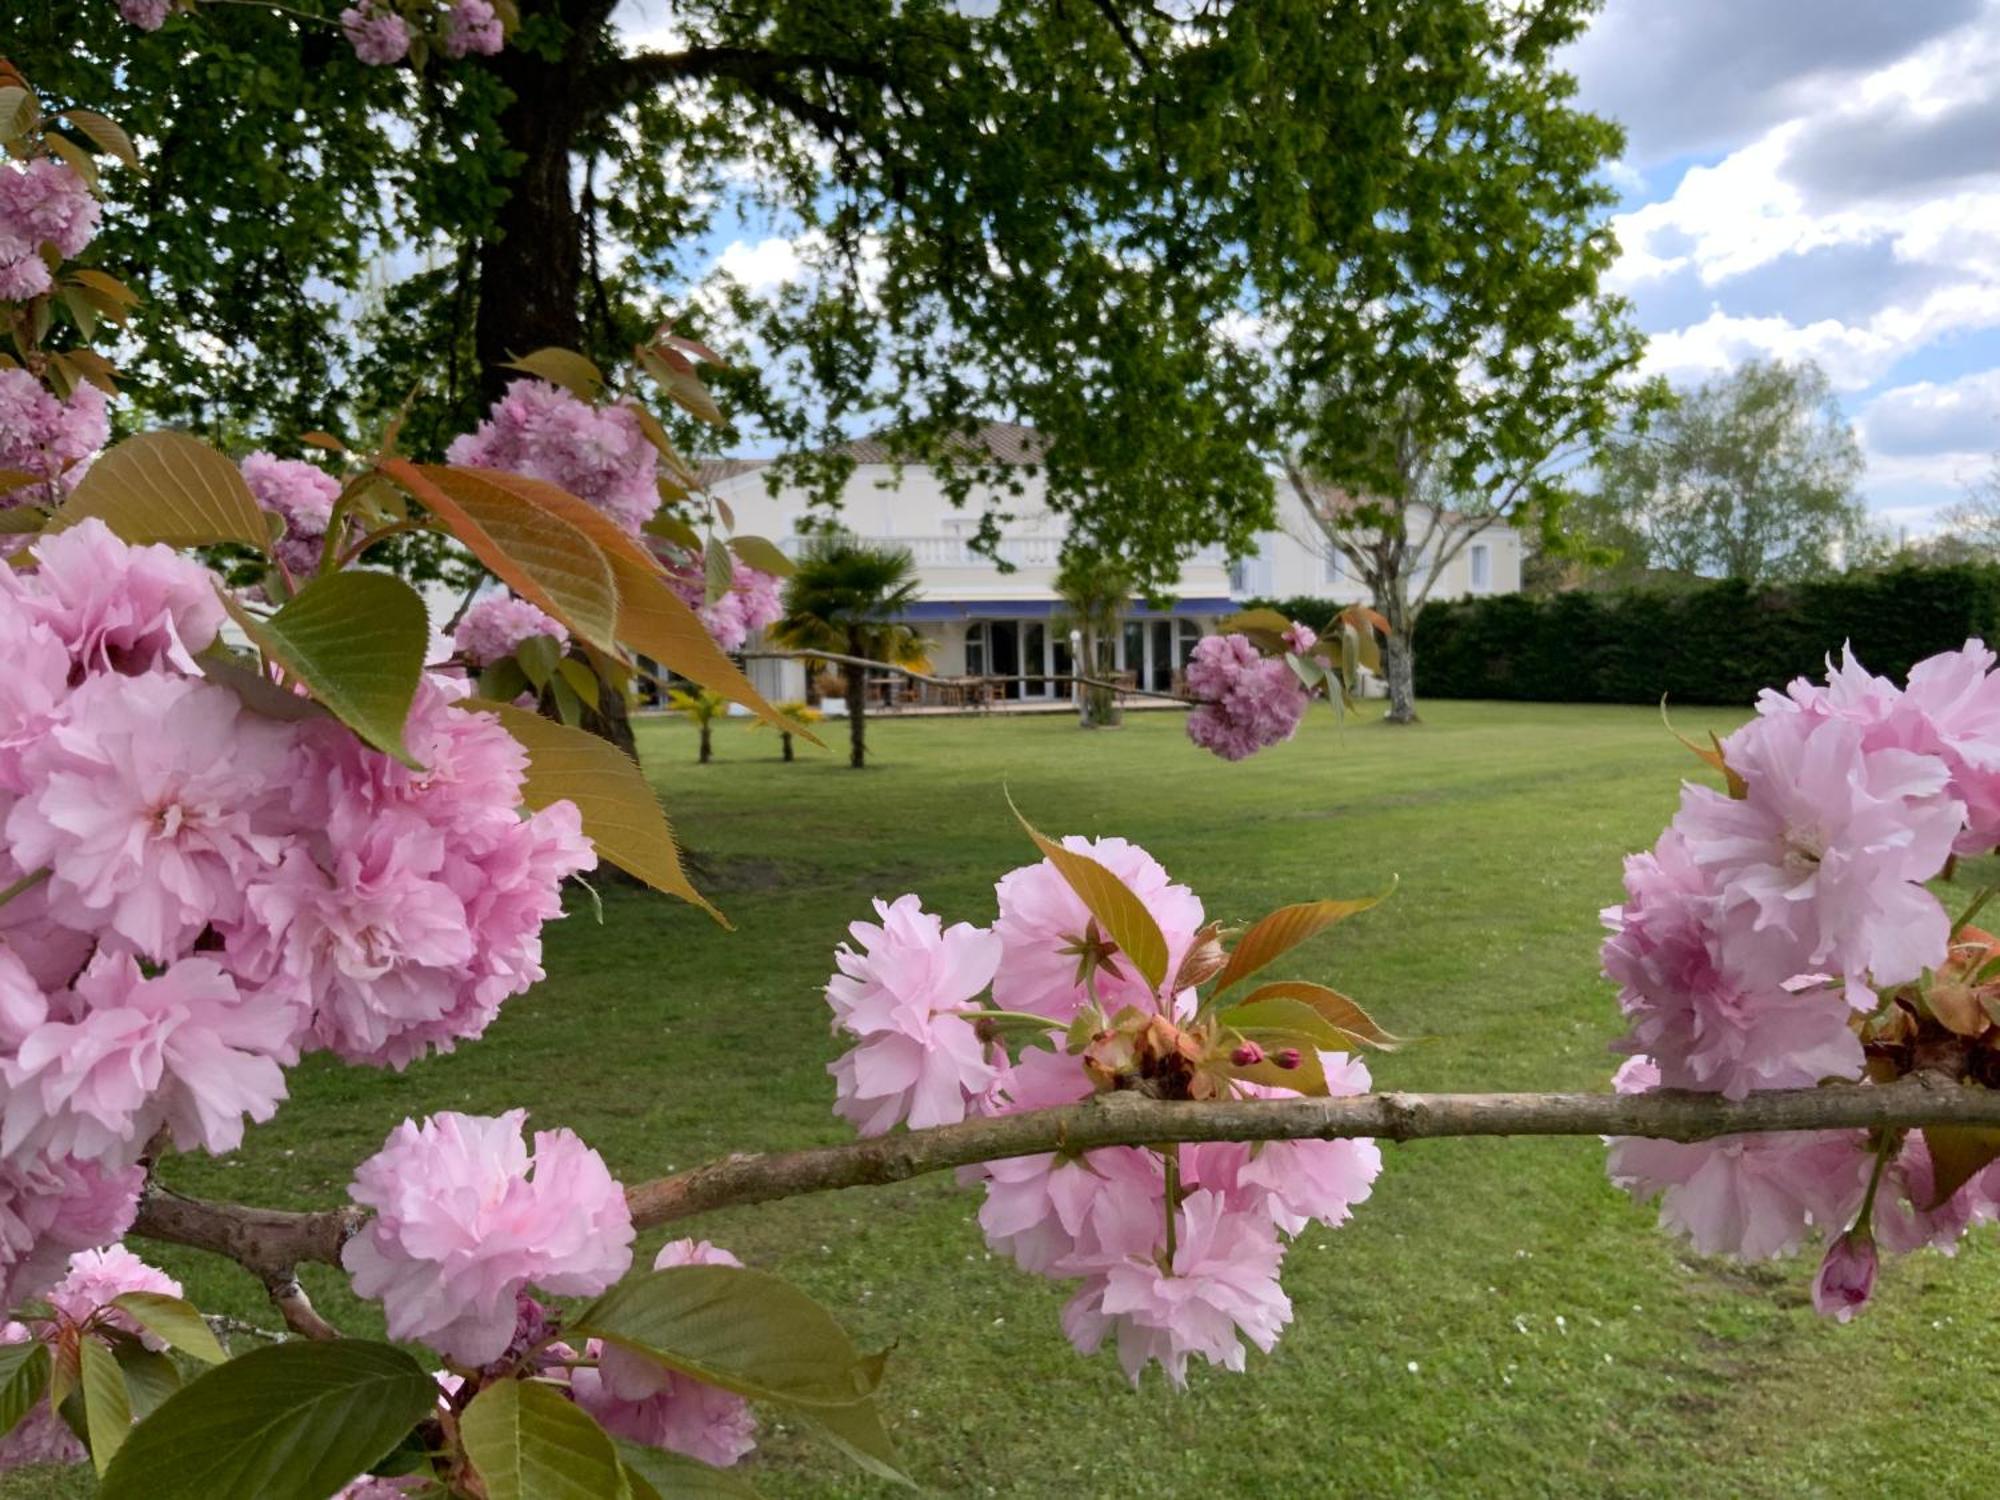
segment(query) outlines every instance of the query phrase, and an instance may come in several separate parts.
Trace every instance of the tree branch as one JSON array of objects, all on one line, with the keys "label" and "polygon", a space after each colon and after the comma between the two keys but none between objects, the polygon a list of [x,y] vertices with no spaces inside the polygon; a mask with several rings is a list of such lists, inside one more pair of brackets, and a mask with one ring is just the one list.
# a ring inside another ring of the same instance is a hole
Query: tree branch
[{"label": "tree branch", "polygon": [[[1478,1136],[1636,1136],[1688,1142],[1745,1133],[1946,1125],[2000,1127],[2000,1093],[1918,1074],[1886,1086],[1845,1085],[1755,1093],[1740,1101],[1673,1090],[1630,1095],[1587,1093],[1438,1094],[1384,1093],[1349,1097],[1205,1102],[1163,1101],[1126,1093],[1100,1095],[1080,1104],[795,1151],[734,1156],[628,1189],[633,1219],[643,1229],[721,1209],[839,1189],[888,1184],[980,1162],[1052,1152],[1180,1142],[1368,1138],[1396,1141]],[[198,1200],[150,1188],[132,1234],[223,1254],[260,1276],[296,1331],[325,1323],[285,1299],[304,1300],[291,1271],[297,1263],[339,1264],[340,1248],[364,1220],[359,1208],[297,1213]]]},{"label": "tree branch", "polygon": [[607,69],[615,96],[625,100],[644,89],[695,80],[729,79],[831,138],[852,131],[854,119],[832,106],[806,97],[792,82],[800,73],[813,73],[888,86],[890,70],[878,59],[812,52],[778,52],[746,46],[715,45],[693,47],[670,53],[642,52],[621,58]]}]

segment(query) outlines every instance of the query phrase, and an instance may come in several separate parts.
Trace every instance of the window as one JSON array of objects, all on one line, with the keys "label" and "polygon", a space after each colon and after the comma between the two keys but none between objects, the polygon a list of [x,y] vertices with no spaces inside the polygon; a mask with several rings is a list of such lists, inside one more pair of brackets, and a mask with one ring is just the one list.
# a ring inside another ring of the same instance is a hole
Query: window
[{"label": "window", "polygon": [[969,625],[966,632],[964,651],[966,675],[983,677],[986,673],[986,627],[983,622]]},{"label": "window", "polygon": [[1247,559],[1235,559],[1229,563],[1229,589],[1234,596],[1249,593],[1248,575],[1249,571]]},{"label": "window", "polygon": [[1344,576],[1344,561],[1341,553],[1329,543],[1323,556],[1323,583],[1335,583],[1341,581]]},{"label": "window", "polygon": [[1475,543],[1469,549],[1469,569],[1470,589],[1475,592],[1487,592],[1492,588],[1490,547],[1483,543]]}]

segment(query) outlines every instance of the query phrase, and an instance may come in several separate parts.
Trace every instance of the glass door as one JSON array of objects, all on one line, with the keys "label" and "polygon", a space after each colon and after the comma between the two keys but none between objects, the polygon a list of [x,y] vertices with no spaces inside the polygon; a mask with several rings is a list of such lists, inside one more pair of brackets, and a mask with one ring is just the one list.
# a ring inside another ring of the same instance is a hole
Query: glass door
[{"label": "glass door", "polygon": [[987,624],[988,646],[988,675],[998,679],[1001,695],[1010,700],[1021,697],[1021,654],[1017,622],[994,621]]},{"label": "glass door", "polygon": [[1047,629],[1041,622],[1021,622],[1020,627],[1020,657],[1023,676],[1022,695],[1031,698],[1047,698],[1050,693],[1050,684],[1046,674]]}]

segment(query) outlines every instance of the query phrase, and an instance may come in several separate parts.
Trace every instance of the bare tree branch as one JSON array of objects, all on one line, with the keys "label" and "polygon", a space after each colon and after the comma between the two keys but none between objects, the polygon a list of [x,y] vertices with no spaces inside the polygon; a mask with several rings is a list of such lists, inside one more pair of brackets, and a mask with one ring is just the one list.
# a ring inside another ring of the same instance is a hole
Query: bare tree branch
[{"label": "bare tree branch", "polygon": [[[734,1156],[628,1189],[634,1222],[644,1229],[721,1209],[844,1188],[888,1184],[975,1163],[1052,1152],[1177,1142],[1368,1138],[1397,1141],[1477,1136],[1637,1136],[1686,1142],[1745,1133],[1945,1125],[2000,1127],[2000,1091],[1964,1087],[1941,1077],[1918,1074],[1886,1086],[1845,1085],[1755,1093],[1740,1101],[1673,1090],[1630,1095],[1586,1093],[1438,1094],[1384,1093],[1350,1097],[1201,1102],[1155,1100],[1132,1093],[1101,1094],[1085,1103],[796,1151]],[[224,1254],[262,1277],[295,1329],[311,1309],[285,1300],[298,1289],[290,1268],[299,1263],[338,1264],[340,1248],[363,1221],[358,1208],[296,1213],[197,1200],[158,1189],[149,1192],[133,1234]]]}]

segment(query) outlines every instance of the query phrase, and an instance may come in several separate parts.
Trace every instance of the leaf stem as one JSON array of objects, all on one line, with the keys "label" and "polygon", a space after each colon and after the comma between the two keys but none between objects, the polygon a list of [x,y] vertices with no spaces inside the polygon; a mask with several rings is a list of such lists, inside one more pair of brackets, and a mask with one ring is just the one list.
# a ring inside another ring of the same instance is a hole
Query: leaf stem
[{"label": "leaf stem", "polygon": [[2000,886],[1988,885],[1977,892],[1971,901],[1954,923],[1950,932],[1950,938],[1956,940],[1960,933],[1993,897],[1996,893],[2000,893]]},{"label": "leaf stem", "polygon": [[52,867],[45,867],[22,877],[0,890],[0,906],[4,906],[14,898],[37,886],[50,878],[53,873]]}]

